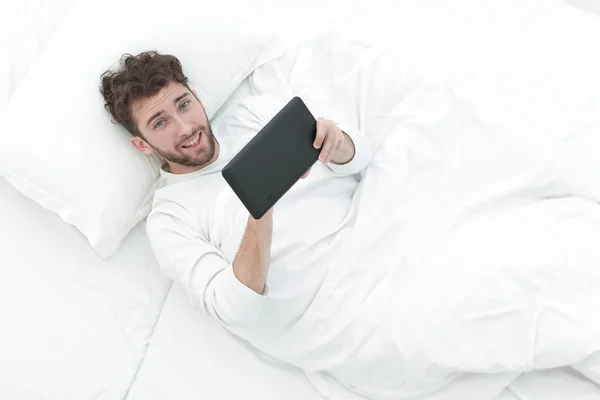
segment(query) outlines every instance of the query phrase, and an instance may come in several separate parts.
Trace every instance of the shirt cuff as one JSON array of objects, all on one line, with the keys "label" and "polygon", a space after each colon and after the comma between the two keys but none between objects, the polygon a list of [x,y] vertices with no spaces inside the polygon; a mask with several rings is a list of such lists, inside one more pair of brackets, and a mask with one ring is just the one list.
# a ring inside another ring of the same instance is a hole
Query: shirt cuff
[{"label": "shirt cuff", "polygon": [[355,174],[366,168],[373,156],[371,143],[363,133],[357,130],[348,129],[343,126],[338,125],[339,128],[350,137],[354,145],[355,153],[353,158],[348,163],[341,165],[330,163],[327,164],[330,169],[339,175],[346,176]]},{"label": "shirt cuff", "polygon": [[212,303],[212,308],[218,320],[228,327],[234,327],[243,326],[251,324],[257,320],[267,299],[268,293],[268,287],[266,287],[263,296],[257,293],[242,283],[235,275],[231,267],[220,272],[212,281],[212,289],[206,301]]}]

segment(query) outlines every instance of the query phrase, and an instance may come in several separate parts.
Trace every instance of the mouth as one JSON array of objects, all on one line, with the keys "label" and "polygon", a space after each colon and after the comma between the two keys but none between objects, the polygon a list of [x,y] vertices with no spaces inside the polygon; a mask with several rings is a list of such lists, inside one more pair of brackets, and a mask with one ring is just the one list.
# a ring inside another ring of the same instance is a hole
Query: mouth
[{"label": "mouth", "polygon": [[182,148],[191,149],[197,148],[200,145],[201,141],[201,133],[199,132],[186,142],[182,145]]}]

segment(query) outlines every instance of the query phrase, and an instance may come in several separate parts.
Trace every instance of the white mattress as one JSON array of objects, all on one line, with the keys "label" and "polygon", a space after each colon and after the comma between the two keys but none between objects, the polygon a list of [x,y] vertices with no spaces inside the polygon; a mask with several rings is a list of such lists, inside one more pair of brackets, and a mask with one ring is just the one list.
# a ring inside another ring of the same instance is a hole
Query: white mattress
[{"label": "white mattress", "polygon": [[293,367],[263,358],[243,342],[237,339],[190,305],[187,295],[178,287],[173,286],[165,304],[147,353],[126,400],[208,399],[317,400],[324,399],[308,381],[303,372]]},{"label": "white mattress", "polygon": [[51,213],[26,198],[0,178],[0,317],[0,399],[49,399],[74,400],[95,399],[122,400],[142,359],[162,305],[171,284],[161,273],[152,255],[141,224],[127,240],[122,250],[111,260],[101,260],[91,249],[80,234]]}]

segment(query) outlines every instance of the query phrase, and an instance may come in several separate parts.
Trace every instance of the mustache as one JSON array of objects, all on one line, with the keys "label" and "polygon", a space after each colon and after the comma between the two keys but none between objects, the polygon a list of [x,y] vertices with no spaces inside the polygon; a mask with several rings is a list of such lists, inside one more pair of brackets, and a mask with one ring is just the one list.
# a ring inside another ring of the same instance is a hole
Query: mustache
[{"label": "mustache", "polygon": [[207,131],[205,128],[201,127],[197,128],[195,128],[191,134],[179,142],[179,146],[181,146],[185,143],[199,134],[202,135],[206,133]]}]

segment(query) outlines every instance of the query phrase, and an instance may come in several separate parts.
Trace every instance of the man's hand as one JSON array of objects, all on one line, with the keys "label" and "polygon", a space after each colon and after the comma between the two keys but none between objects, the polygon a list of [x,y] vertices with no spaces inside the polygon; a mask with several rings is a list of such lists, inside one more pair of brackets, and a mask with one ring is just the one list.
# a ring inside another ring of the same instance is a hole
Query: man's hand
[{"label": "man's hand", "polygon": [[340,128],[336,126],[334,122],[320,117],[317,121],[317,128],[316,137],[313,146],[317,149],[321,149],[319,159],[322,163],[331,163],[342,165],[348,163],[353,159],[355,152],[354,144],[348,135],[342,132]]}]

